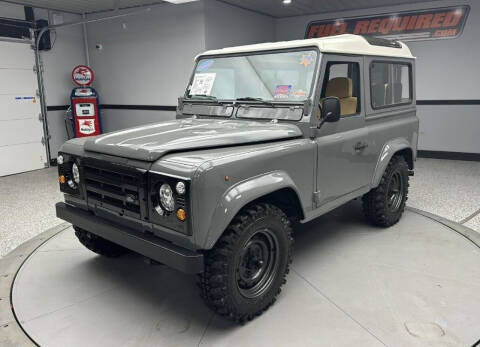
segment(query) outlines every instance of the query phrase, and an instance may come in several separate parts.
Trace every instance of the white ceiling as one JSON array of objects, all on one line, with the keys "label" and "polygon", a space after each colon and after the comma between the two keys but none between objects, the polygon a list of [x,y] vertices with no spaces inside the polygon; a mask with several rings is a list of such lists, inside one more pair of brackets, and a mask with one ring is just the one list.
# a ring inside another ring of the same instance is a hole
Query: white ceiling
[{"label": "white ceiling", "polygon": [[[218,0],[243,8],[248,9],[275,17],[284,17],[308,14],[319,13],[342,11],[347,10],[369,8],[402,4],[418,3],[418,0],[292,0],[292,4],[284,5],[281,0]],[[125,8],[162,3],[162,0],[10,0],[10,2],[41,8],[70,12],[77,13],[87,13],[114,10],[116,8]]]},{"label": "white ceiling", "polygon": [[117,9],[117,4],[119,9],[147,5],[162,3],[162,0],[10,0],[12,1],[6,0],[9,2],[40,8],[62,11],[76,13],[86,13],[106,11]]},{"label": "white ceiling", "polygon": [[331,12],[378,7],[405,4],[410,4],[422,2],[418,0],[291,0],[291,4],[285,6],[281,0],[220,0],[220,1],[265,14],[278,18],[283,17]]}]

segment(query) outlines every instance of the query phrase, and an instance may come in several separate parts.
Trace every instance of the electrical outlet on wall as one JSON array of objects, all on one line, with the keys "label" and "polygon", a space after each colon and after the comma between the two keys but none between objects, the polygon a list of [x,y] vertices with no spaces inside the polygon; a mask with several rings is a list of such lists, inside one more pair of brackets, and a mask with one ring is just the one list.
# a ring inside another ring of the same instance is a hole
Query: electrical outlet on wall
[{"label": "electrical outlet on wall", "polygon": [[64,23],[64,21],[63,14],[59,13],[52,13],[52,19],[53,25],[59,25]]}]

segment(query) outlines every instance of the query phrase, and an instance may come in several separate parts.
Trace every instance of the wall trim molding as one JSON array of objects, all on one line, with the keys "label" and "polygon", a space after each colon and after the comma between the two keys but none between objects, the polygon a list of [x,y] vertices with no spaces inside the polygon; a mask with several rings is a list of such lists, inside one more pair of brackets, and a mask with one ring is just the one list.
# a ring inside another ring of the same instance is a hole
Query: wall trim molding
[{"label": "wall trim molding", "polygon": [[[105,109],[128,110],[140,110],[161,111],[176,111],[176,106],[162,105],[131,105],[109,104],[100,104],[100,109]],[[53,105],[51,106],[47,106],[47,111],[56,111],[67,110],[71,105]]]},{"label": "wall trim molding", "polygon": [[47,106],[47,111],[57,111],[66,110],[71,106],[69,105],[56,105],[54,106]]},{"label": "wall trim molding", "polygon": [[[101,104],[99,108],[104,109],[129,110],[139,110],[162,111],[176,111],[176,106],[166,105],[137,105],[115,104]],[[417,105],[425,106],[446,105],[480,105],[480,99],[448,100],[429,100],[416,100]],[[70,105],[54,105],[50,106],[47,106],[47,111],[54,111],[67,110]]]},{"label": "wall trim molding", "polygon": [[419,105],[480,105],[480,100],[474,99],[466,99],[462,100],[458,99],[460,100],[416,100],[416,104]]},{"label": "wall trim molding", "polygon": [[100,107],[102,109],[106,109],[127,110],[141,110],[162,111],[176,111],[177,106],[161,105],[133,105],[111,104],[101,104]]},{"label": "wall trim molding", "polygon": [[443,151],[417,150],[417,157],[423,158],[442,159],[456,160],[473,161],[480,161],[480,153],[453,152]]}]

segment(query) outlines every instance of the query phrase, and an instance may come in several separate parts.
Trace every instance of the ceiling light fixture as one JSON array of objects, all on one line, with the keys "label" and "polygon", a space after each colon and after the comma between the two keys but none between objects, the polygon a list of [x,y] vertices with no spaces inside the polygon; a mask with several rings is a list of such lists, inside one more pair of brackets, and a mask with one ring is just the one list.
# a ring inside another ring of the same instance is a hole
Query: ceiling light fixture
[{"label": "ceiling light fixture", "polygon": [[292,0],[282,0],[283,4],[286,5],[293,3],[292,2]]},{"label": "ceiling light fixture", "polygon": [[162,1],[168,2],[174,4],[179,4],[191,2],[198,1],[200,0],[164,0]]}]

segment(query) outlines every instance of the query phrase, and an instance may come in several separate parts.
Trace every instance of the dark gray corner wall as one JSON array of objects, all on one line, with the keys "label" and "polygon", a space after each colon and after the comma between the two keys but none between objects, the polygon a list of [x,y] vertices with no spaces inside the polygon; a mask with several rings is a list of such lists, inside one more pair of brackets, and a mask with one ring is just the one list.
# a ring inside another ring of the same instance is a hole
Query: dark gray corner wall
[{"label": "dark gray corner wall", "polygon": [[[150,11],[108,21],[88,24],[88,39],[91,65],[96,74],[95,86],[99,93],[101,104],[120,105],[149,105],[176,106],[178,96],[183,94],[191,72],[194,56],[205,49],[204,20],[204,5],[200,1],[181,5],[164,4],[152,6]],[[102,122],[104,132],[122,129],[137,125],[175,118],[175,112],[104,109],[102,113]],[[97,49],[95,45],[101,45],[103,49]]]},{"label": "dark gray corner wall", "polygon": [[[479,59],[480,53],[480,46],[478,42],[478,36],[480,32],[480,1],[435,1],[391,7],[385,7],[367,10],[351,11],[285,18],[276,20],[276,40],[289,40],[303,38],[308,23],[313,20],[337,18],[395,12],[404,10],[423,9],[455,5],[470,5],[471,9],[462,36],[456,39],[411,42],[407,43],[413,53],[417,58],[416,68],[417,78],[417,100],[480,100],[480,91],[477,84],[480,79]],[[480,127],[480,105],[418,105],[418,113],[420,124],[419,149],[424,150],[480,153],[480,138],[478,134]]]},{"label": "dark gray corner wall", "polygon": [[[88,39],[91,65],[96,74],[95,86],[99,92],[101,104],[118,105],[137,105],[176,106],[177,98],[183,94],[192,70],[195,56],[208,49],[269,41],[273,41],[275,37],[275,24],[272,18],[212,0],[205,0],[181,5],[164,4],[152,6],[150,11],[109,21],[88,24]],[[102,109],[102,129],[107,132],[174,118],[175,111],[163,111]],[[100,51],[95,46],[99,44],[103,47]]]},{"label": "dark gray corner wall", "polygon": [[205,35],[206,49],[215,49],[233,46],[275,41],[275,19],[271,17],[230,5],[214,0],[204,0],[205,6]]},{"label": "dark gray corner wall", "polygon": [[113,131],[120,130],[136,126],[168,120],[175,118],[175,111],[140,110],[130,110],[108,109],[101,110],[102,123],[103,129],[108,129],[105,131]]}]

